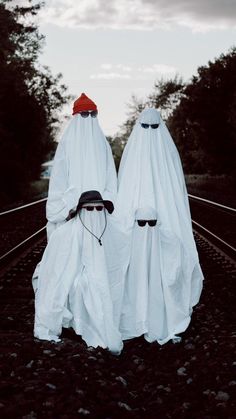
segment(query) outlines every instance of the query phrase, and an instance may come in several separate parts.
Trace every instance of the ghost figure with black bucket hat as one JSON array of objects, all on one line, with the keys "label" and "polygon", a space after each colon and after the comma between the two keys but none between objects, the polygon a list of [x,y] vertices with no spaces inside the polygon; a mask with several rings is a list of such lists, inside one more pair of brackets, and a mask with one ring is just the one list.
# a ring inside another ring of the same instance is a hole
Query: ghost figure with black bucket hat
[{"label": "ghost figure with black bucket hat", "polygon": [[112,222],[113,202],[103,198],[99,191],[91,190],[81,194],[78,204],[70,220],[55,230],[51,235],[40,265],[37,288],[35,292],[35,312],[34,335],[40,339],[59,341],[62,327],[72,327],[77,335],[81,335],[88,346],[107,348],[113,353],[117,354],[121,352],[123,345],[116,315],[117,307],[114,307],[114,300],[112,296],[118,293],[121,288],[120,279],[124,274],[123,270],[127,260],[127,242]]},{"label": "ghost figure with black bucket hat", "polygon": [[52,231],[70,217],[70,211],[75,210],[79,198],[82,192],[90,190],[98,190],[105,198],[115,200],[117,189],[117,176],[111,149],[99,125],[97,105],[83,93],[74,103],[73,108],[73,115],[58,145],[55,156],[49,186],[49,190],[46,210],[46,214],[48,222],[47,227],[48,238]]}]

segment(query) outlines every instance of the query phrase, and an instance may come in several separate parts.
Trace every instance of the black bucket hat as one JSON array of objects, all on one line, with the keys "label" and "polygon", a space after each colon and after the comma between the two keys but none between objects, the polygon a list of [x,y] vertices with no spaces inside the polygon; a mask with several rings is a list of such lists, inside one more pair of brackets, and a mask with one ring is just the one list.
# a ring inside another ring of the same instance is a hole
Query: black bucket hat
[{"label": "black bucket hat", "polygon": [[105,205],[104,206],[110,214],[113,212],[114,208],[114,206],[112,202],[108,200],[103,200],[101,195],[98,191],[92,190],[91,191],[87,191],[82,193],[79,200],[76,211],[79,211],[82,207],[84,204],[91,203],[102,203]]}]

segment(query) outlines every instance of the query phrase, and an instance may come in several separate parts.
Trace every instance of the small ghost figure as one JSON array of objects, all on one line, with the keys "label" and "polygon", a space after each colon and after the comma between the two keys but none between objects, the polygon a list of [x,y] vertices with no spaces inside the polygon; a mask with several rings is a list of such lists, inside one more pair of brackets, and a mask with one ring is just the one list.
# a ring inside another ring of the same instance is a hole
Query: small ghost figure
[{"label": "small ghost figure", "polygon": [[121,315],[120,328],[123,340],[129,339],[143,335],[148,342],[152,342],[156,341],[161,345],[172,339],[175,343],[179,339],[177,334],[183,332],[187,327],[190,321],[190,315],[185,292],[186,279],[184,274],[185,264],[184,259],[185,255],[183,246],[177,236],[170,232],[161,228],[161,223],[155,210],[151,207],[139,208],[135,213],[135,220],[132,234],[130,259],[125,280],[123,303]]},{"label": "small ghost figure", "polygon": [[70,220],[54,230],[51,235],[40,265],[37,283],[35,287],[35,311],[34,336],[40,339],[59,342],[63,327],[72,327],[76,334],[80,335],[88,346],[107,348],[113,353],[117,354],[121,352],[123,345],[120,332],[116,323],[112,299],[112,288],[116,279],[120,277],[120,266],[119,255],[116,251],[114,242],[113,251],[110,243],[115,241],[110,216],[113,210],[113,203],[108,200],[103,200],[100,192],[92,190],[82,193],[74,215]]}]

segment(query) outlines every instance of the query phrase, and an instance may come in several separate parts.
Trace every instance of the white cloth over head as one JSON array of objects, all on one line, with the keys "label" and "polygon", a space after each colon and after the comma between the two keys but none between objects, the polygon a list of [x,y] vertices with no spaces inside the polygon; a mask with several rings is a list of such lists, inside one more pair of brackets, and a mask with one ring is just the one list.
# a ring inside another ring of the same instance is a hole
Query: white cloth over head
[{"label": "white cloth over head", "polygon": [[[119,282],[124,275],[122,270],[124,265],[123,258],[127,252],[125,243],[118,234],[118,240],[112,224],[111,217],[104,211],[89,211],[82,209],[79,215],[64,224],[53,232],[44,253],[39,269],[37,288],[35,292],[35,315],[34,334],[36,338],[58,341],[63,327],[73,327],[76,333],[82,336],[88,346],[107,348],[112,352],[119,353],[123,346],[116,316],[112,301],[112,291],[121,288]],[[105,224],[105,214],[107,219],[107,226],[101,240],[103,245],[100,245],[98,239],[104,230]]]},{"label": "white cloth over head", "polygon": [[[160,344],[164,344],[171,339],[175,339],[177,334],[183,332],[187,327],[190,321],[190,317],[186,295],[186,285],[185,256],[183,247],[181,242],[177,236],[160,228],[161,224],[155,210],[149,207],[138,209],[135,214],[135,221],[132,232],[131,255],[125,281],[125,286],[120,325],[120,330],[122,335],[122,339],[130,339],[144,334],[145,339],[150,342],[156,341]],[[139,226],[136,220],[157,220],[156,226],[149,226],[147,222],[145,226]]]},{"label": "white cloth over head", "polygon": [[89,190],[96,190],[100,192],[104,199],[109,199],[114,202],[117,190],[117,176],[111,149],[100,127],[97,119],[90,116],[84,118],[79,114],[75,114],[69,124],[57,148],[54,160],[49,186],[49,190],[46,210],[46,214],[48,221],[48,237],[57,224],[64,222],[70,210],[75,208],[82,192]]},{"label": "white cloth over head", "polygon": [[[136,208],[150,207],[156,210],[161,222],[161,228],[167,230],[169,235],[173,234],[174,238],[178,238],[183,246],[187,260],[187,265],[185,269],[188,274],[185,284],[185,303],[191,312],[193,306],[197,304],[201,293],[203,276],[199,262],[198,254],[193,236],[190,211],[186,187],[180,158],[176,147],[166,126],[157,110],[150,108],[143,111],[140,115],[131,133],[121,159],[118,177],[118,193],[115,205],[115,213],[118,218],[125,219],[127,230],[131,231],[133,225]],[[144,124],[159,124],[158,129],[141,127]],[[173,256],[170,254],[170,261]]]}]

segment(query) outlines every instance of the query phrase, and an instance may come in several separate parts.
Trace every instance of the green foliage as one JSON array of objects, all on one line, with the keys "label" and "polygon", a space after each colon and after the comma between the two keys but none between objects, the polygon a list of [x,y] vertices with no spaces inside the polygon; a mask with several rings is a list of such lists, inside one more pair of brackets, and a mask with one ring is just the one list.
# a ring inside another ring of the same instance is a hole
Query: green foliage
[{"label": "green foliage", "polygon": [[[166,122],[180,153],[184,168],[186,173],[203,173],[236,175],[235,157],[236,135],[236,48],[232,47],[227,54],[223,54],[213,62],[209,62],[207,66],[199,67],[197,73],[188,84],[183,83],[182,78],[176,75],[173,79],[165,80],[161,79],[156,82],[152,93],[143,101],[133,97],[130,105],[127,119],[113,140],[123,149],[135,122],[141,110],[150,105],[161,110],[162,117]],[[120,151],[116,151],[117,156],[121,155]]]},{"label": "green foliage", "polygon": [[10,202],[24,195],[30,182],[37,179],[40,174],[41,164],[54,147],[54,137],[59,121],[58,112],[70,97],[66,93],[66,88],[61,82],[62,75],[53,76],[47,67],[41,67],[38,62],[38,57],[43,45],[44,38],[39,33],[37,28],[31,21],[40,8],[40,4],[28,7],[13,7],[10,0],[0,0],[0,7],[0,175],[2,182],[0,196],[2,203]]},{"label": "green foliage", "polygon": [[122,138],[118,136],[113,137],[109,136],[108,135],[107,139],[111,147],[114,160],[117,171],[118,171],[121,158],[122,154],[125,144],[122,140]]},{"label": "green foliage", "polygon": [[233,173],[235,165],[236,125],[236,48],[232,48],[228,54],[223,54],[213,62],[209,62],[207,66],[198,68],[198,73],[185,88],[179,104],[169,119],[168,124],[183,158],[184,166],[188,173]]},{"label": "green foliage", "polygon": [[185,84],[180,76],[176,75],[173,79],[164,80],[163,78],[157,81],[154,86],[154,91],[148,96],[147,105],[161,110],[162,118],[163,120],[167,121],[172,114],[174,110],[178,105],[183,95],[183,91],[185,87]]}]

